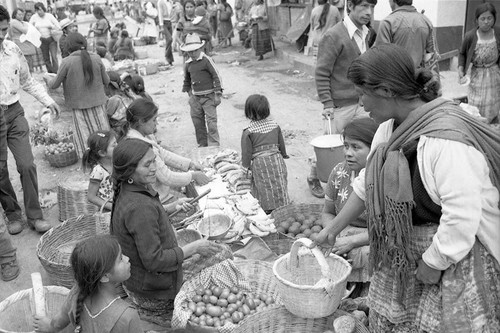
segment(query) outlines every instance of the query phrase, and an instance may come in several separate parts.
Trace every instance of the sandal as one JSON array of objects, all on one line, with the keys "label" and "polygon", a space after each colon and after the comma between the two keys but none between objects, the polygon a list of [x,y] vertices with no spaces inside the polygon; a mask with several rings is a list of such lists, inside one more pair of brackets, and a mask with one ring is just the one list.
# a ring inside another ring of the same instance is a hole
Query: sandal
[{"label": "sandal", "polygon": [[313,196],[317,197],[318,198],[324,198],[325,194],[320,182],[319,179],[317,179],[307,178],[307,182],[311,192]]}]

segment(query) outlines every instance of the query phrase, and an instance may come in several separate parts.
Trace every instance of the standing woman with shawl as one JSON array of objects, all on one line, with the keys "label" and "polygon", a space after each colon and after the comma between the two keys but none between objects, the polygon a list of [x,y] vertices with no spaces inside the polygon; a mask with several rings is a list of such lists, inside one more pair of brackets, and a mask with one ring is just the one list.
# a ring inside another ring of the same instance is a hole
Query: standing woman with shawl
[{"label": "standing woman with shawl", "polygon": [[73,111],[73,119],[74,141],[78,155],[81,157],[86,148],[86,143],[89,135],[99,130],[105,131],[110,129],[105,108],[105,104],[107,100],[105,93],[105,88],[109,83],[109,78],[106,73],[104,65],[98,55],[87,51],[87,42],[84,36],[78,33],[70,33],[67,37],[66,41],[68,50],[71,54],[62,60],[61,65],[56,77],[47,84],[52,89],[58,88],[62,82],[64,90],[64,95],[66,103]]},{"label": "standing woman with shawl", "polygon": [[220,0],[217,10],[218,10],[218,36],[219,44],[223,42],[223,45],[226,46],[226,45],[233,46],[231,41],[232,37],[234,37],[232,21],[231,17],[233,16],[233,10],[230,4],[225,0]]},{"label": "standing woman with shawl", "polygon": [[318,0],[318,5],[313,9],[311,13],[310,24],[310,33],[309,35],[310,41],[308,41],[309,46],[312,46],[313,51],[313,55],[317,55],[318,46],[321,38],[327,30],[335,25],[342,20],[340,13],[337,7],[332,5],[326,0]]},{"label": "standing woman with shawl", "polygon": [[252,28],[252,46],[255,51],[256,56],[258,56],[258,60],[263,60],[263,55],[273,50],[271,35],[269,27],[268,20],[267,10],[263,0],[256,0],[255,4],[251,8],[249,13],[250,17],[250,24]]},{"label": "standing woman with shawl", "polygon": [[466,33],[460,49],[459,58],[459,79],[462,80],[466,74],[470,66],[471,68],[471,73],[468,96],[468,103],[475,106],[479,109],[481,115],[487,119],[488,123],[500,121],[500,28],[495,28],[496,18],[496,9],[491,3],[483,3],[476,8],[475,16],[477,27]]},{"label": "standing woman with shawl", "polygon": [[416,70],[407,50],[393,44],[386,44],[372,48],[352,62],[347,76],[356,86],[366,110],[379,126],[373,140],[366,170],[353,183],[353,192],[339,214],[318,236],[317,244],[332,246],[334,238],[351,220],[367,208],[370,251],[371,284],[368,297],[370,329],[374,332],[399,332],[403,330],[418,332],[498,332],[500,328],[500,229],[498,223],[500,216],[499,190],[500,186],[500,136],[491,128],[466,113],[454,102],[439,97],[440,84],[428,69]]}]

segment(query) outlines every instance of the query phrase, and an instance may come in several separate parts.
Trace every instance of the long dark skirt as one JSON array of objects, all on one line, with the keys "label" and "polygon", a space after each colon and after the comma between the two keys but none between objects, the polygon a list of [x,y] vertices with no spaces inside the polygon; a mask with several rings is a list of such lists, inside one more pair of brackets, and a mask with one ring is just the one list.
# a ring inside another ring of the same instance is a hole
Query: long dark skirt
[{"label": "long dark skirt", "polygon": [[270,31],[269,29],[263,30],[259,30],[257,24],[252,25],[252,46],[255,51],[256,56],[260,56],[272,51],[272,41]]}]

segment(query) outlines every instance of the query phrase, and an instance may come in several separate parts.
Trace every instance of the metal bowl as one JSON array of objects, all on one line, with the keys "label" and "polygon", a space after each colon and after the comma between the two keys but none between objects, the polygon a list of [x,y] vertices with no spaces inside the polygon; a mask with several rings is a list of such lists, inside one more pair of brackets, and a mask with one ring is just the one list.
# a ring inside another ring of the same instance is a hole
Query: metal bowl
[{"label": "metal bowl", "polygon": [[215,214],[206,217],[202,219],[198,222],[197,229],[201,233],[203,237],[208,237],[209,240],[219,240],[224,238],[230,229],[232,225],[231,219],[227,215],[221,214]]}]

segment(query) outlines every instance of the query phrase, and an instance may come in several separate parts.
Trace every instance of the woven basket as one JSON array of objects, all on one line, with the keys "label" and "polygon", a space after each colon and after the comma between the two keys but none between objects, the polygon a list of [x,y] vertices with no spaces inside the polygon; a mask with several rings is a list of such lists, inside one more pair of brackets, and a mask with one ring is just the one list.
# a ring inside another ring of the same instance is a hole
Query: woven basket
[{"label": "woven basket", "polygon": [[[32,289],[25,289],[17,292],[8,297],[0,303],[0,332],[7,333],[33,332],[33,318],[34,308],[33,293]],[[58,314],[64,303],[69,292],[67,288],[56,286],[44,286],[47,315],[52,318]],[[70,326],[59,332],[68,333],[74,331],[74,327]]]},{"label": "woven basket", "polygon": [[81,216],[71,218],[50,230],[42,235],[37,245],[37,255],[42,265],[47,272],[51,281],[53,284],[71,288],[75,282],[69,260],[75,245],[82,240],[97,235],[100,231],[99,218],[94,215],[79,215]]},{"label": "woven basket", "polygon": [[323,204],[290,204],[285,206],[278,208],[271,213],[271,217],[275,220],[274,224],[278,227],[280,223],[285,221],[289,218],[295,218],[298,214],[302,214],[308,216],[312,216],[316,218],[320,217],[323,210]]},{"label": "woven basket", "polygon": [[345,294],[348,277],[352,269],[348,262],[339,256],[332,254],[326,258],[324,256],[320,249],[316,247],[308,251],[303,252],[299,254],[299,249],[302,245],[308,247],[312,245],[312,241],[306,238],[302,238],[295,241],[293,245],[290,253],[276,260],[273,267],[273,272],[278,280],[279,291],[285,306],[289,311],[297,316],[304,318],[318,318],[331,315],[338,307]]},{"label": "woven basket", "polygon": [[[276,303],[281,305],[283,303],[278,290],[278,282],[274,276],[272,264],[267,262],[256,260],[242,260],[234,262],[236,266],[241,272],[249,284],[252,290],[256,294],[265,294],[274,298]],[[258,316],[251,316],[253,317],[259,317]]]},{"label": "woven basket", "polygon": [[68,166],[75,164],[78,160],[78,156],[75,149],[73,149],[73,150],[61,153],[55,154],[45,154],[45,157],[49,163],[52,167],[60,168]]},{"label": "woven basket", "polygon": [[60,221],[64,221],[70,218],[79,216],[80,215],[90,215],[95,214],[98,210],[98,206],[88,202],[87,196],[88,182],[89,181],[67,180],[58,184],[58,189],[59,219]]},{"label": "woven basket", "polygon": [[[266,309],[257,316],[252,316],[243,320],[234,332],[239,333],[322,333],[328,330],[333,331],[332,321],[343,315],[348,315],[348,313],[342,310],[338,310],[332,315],[328,317],[318,318],[315,319],[311,318],[307,319],[298,317],[289,312],[284,306]],[[355,333],[369,333],[369,331],[360,321],[356,319],[356,326]]]}]

